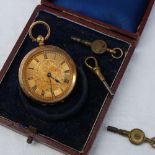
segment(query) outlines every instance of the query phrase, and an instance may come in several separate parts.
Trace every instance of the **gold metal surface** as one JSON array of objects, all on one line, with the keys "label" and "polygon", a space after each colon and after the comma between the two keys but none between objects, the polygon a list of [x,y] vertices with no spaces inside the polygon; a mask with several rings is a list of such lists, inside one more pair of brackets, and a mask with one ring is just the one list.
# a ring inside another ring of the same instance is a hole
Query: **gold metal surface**
[{"label": "gold metal surface", "polygon": [[[105,79],[104,75],[101,73],[101,70],[99,66],[96,58],[94,57],[87,57],[85,60],[85,65],[95,74],[96,74],[101,81],[104,81]],[[94,63],[94,65],[89,63],[92,63],[90,62]]]},{"label": "gold metal surface", "polygon": [[123,50],[121,48],[117,48],[109,49],[107,47],[107,52],[108,50],[111,54],[111,56],[115,59],[119,59],[123,57]]},{"label": "gold metal surface", "polygon": [[138,129],[137,128],[130,131],[120,129],[110,126],[109,127],[108,125],[107,130],[112,132],[115,133],[128,137],[131,143],[136,145],[140,145],[144,143],[148,143],[153,147],[151,148],[155,148],[155,137],[151,138],[147,138],[145,135],[145,134],[142,130]]},{"label": "gold metal surface", "polygon": [[26,95],[37,101],[44,102],[42,103],[52,104],[60,101],[66,98],[72,91],[75,85],[77,75],[76,68],[75,64],[71,58],[65,51],[58,47],[50,45],[46,46],[38,47],[29,52],[24,58],[21,63],[19,70],[19,81],[22,89]]},{"label": "gold metal surface", "polygon": [[[36,48],[31,50],[23,59],[20,65],[19,72],[19,82],[22,89],[25,94],[29,97],[43,104],[52,104],[57,103],[65,99],[72,91],[75,85],[77,76],[76,66],[74,62],[70,56],[62,49],[58,47],[50,45],[44,45],[44,41],[48,39],[50,35],[51,29],[50,31],[50,27],[46,22],[42,21],[35,21],[30,27],[29,31],[29,35],[31,39],[39,44],[39,47]],[[35,26],[40,24],[44,25],[47,29],[47,35],[44,37],[40,35],[36,38],[33,36],[32,31]]]},{"label": "gold metal surface", "polygon": [[99,67],[97,59],[94,57],[87,57],[85,60],[85,65],[98,77],[103,84],[110,94],[112,96],[114,96],[114,94],[111,89],[109,85],[107,83],[104,76],[101,72],[101,68]]},{"label": "gold metal surface", "polygon": [[131,130],[131,132],[129,134],[129,138],[130,142],[136,145],[140,145],[140,144],[144,143],[145,139],[145,135],[143,131],[139,129],[135,129]]},{"label": "gold metal surface", "polygon": [[39,36],[41,39],[41,37],[45,39],[43,40],[48,40],[49,37],[51,33],[50,27],[46,22],[42,21],[37,21],[33,23],[32,24],[30,27],[29,31],[29,35],[32,40],[33,41],[38,42],[38,40],[36,40],[40,38],[36,38],[35,38],[32,33],[33,29],[36,25],[42,25],[46,27],[47,31],[47,35],[45,37]]},{"label": "gold metal surface", "polygon": [[107,45],[105,41],[101,40],[96,40],[92,42],[91,46],[91,50],[96,54],[102,54],[106,52],[107,50]]},{"label": "gold metal surface", "polygon": [[85,40],[79,39],[81,38],[73,37],[73,36],[70,38],[74,41],[78,43],[80,43],[91,48],[92,52],[99,55],[102,54],[106,53],[104,52],[109,52],[114,59],[118,59],[122,58],[124,54],[122,49],[120,48],[114,48],[112,49],[108,48],[107,43],[103,40],[96,40],[92,42]]}]

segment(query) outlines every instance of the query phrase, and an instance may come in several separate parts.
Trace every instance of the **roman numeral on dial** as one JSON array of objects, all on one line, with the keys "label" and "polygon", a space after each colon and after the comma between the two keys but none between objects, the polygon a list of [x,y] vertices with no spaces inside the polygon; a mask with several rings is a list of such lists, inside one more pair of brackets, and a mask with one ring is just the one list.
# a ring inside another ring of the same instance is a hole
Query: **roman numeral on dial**
[{"label": "roman numeral on dial", "polygon": [[28,77],[28,80],[32,80],[34,78],[32,77]]},{"label": "roman numeral on dial", "polygon": [[71,70],[68,70],[64,71],[64,73],[69,73],[70,71]]},{"label": "roman numeral on dial", "polygon": [[37,87],[37,85],[35,85],[32,87],[32,91],[36,91]]},{"label": "roman numeral on dial", "polygon": [[34,60],[38,63],[39,61],[36,57]]},{"label": "roman numeral on dial", "polygon": [[62,61],[61,64],[62,65],[66,62],[64,61]]},{"label": "roman numeral on dial", "polygon": [[34,68],[30,67],[27,69],[34,70]]},{"label": "roman numeral on dial", "polygon": [[70,80],[66,79],[65,78],[64,83],[68,83],[67,84],[70,82],[68,81]]},{"label": "roman numeral on dial", "polygon": [[45,51],[44,55],[44,59],[48,59],[47,54]]},{"label": "roman numeral on dial", "polygon": [[45,91],[43,90],[42,89],[41,95],[44,96],[45,95]]}]

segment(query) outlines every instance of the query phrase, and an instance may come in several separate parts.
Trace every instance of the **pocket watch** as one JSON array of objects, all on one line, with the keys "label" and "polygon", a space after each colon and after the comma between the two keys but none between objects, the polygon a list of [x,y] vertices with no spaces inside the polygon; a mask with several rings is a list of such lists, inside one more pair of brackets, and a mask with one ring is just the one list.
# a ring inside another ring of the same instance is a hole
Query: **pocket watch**
[{"label": "pocket watch", "polygon": [[[62,49],[56,46],[50,45],[44,45],[44,42],[49,38],[50,34],[50,28],[48,24],[46,22],[42,21],[35,21],[30,27],[29,31],[29,35],[31,39],[39,44],[40,45],[36,48],[32,49],[23,59],[20,65],[19,70],[19,83],[22,90],[26,96],[40,103],[49,105],[57,103],[64,100],[72,91],[75,85],[77,76],[76,66],[72,58]],[[33,36],[32,31],[34,27],[39,24],[40,24],[46,27],[47,31],[47,34],[44,38],[41,34],[36,38]]]}]

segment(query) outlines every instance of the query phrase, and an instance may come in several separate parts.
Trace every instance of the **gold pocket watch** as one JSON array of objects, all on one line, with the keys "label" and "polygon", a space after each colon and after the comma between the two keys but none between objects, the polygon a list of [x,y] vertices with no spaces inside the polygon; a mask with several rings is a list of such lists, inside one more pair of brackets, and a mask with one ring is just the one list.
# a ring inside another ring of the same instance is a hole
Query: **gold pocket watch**
[{"label": "gold pocket watch", "polygon": [[[45,41],[49,38],[50,34],[50,29],[49,25],[45,22],[41,21],[35,21],[31,26],[29,30],[29,35],[31,39],[39,44],[39,47],[32,49],[23,59],[20,65],[19,70],[19,82],[21,87],[23,91],[26,96],[43,104],[52,104],[57,103],[65,99],[72,91],[75,85],[77,76],[76,66],[72,58],[62,49],[56,46],[50,45],[44,45],[44,41]],[[48,34],[44,37],[40,35],[36,38],[33,36],[32,31],[34,27],[39,24],[40,24],[46,27]]]}]

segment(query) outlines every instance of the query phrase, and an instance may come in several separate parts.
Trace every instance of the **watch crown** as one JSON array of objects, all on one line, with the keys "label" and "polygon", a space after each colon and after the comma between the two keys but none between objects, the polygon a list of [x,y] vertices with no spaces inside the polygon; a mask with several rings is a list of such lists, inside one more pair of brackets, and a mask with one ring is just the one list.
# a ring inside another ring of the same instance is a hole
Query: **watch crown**
[{"label": "watch crown", "polygon": [[37,42],[39,43],[39,46],[43,46],[44,44],[45,38],[43,36],[39,35],[37,38]]}]

